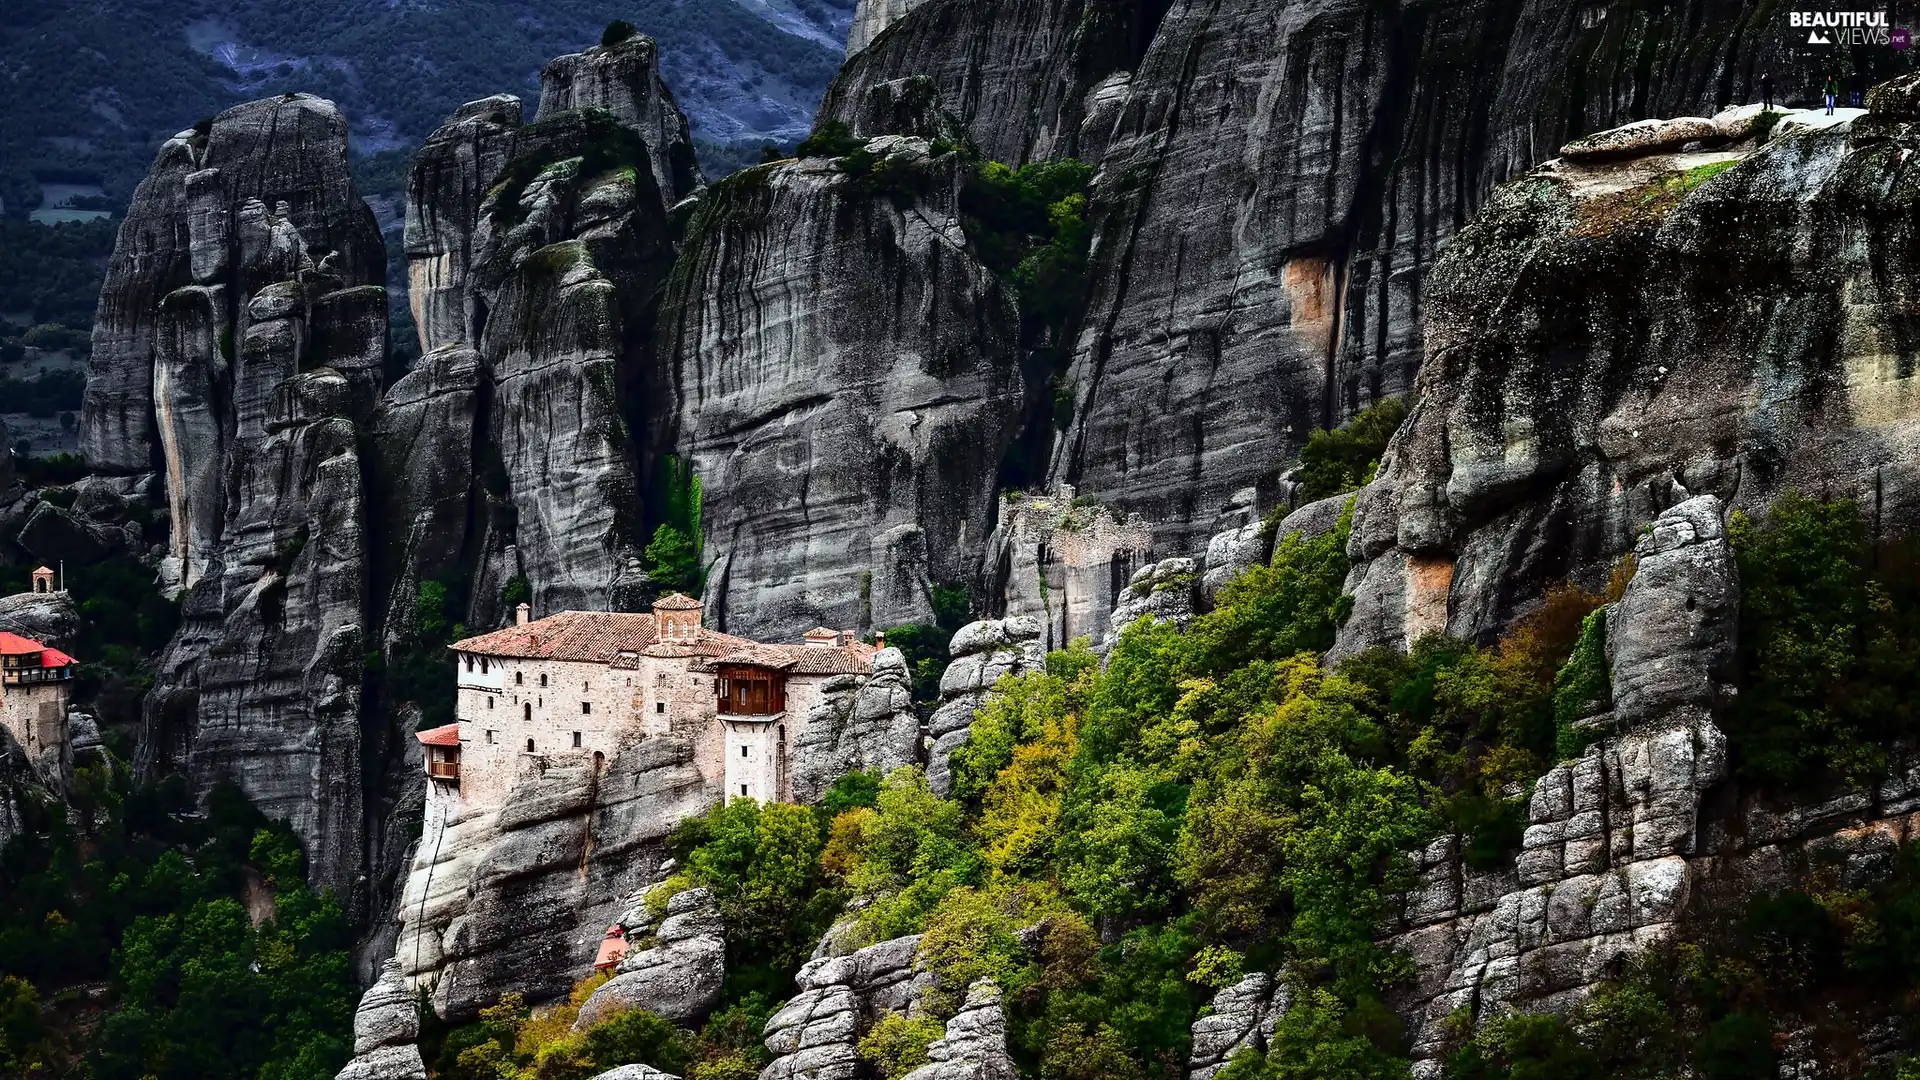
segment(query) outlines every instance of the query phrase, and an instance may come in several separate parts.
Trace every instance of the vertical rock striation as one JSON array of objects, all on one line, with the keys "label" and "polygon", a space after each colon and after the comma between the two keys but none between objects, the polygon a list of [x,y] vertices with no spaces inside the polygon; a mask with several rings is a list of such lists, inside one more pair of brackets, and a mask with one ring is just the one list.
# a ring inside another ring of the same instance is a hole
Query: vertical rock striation
[{"label": "vertical rock striation", "polygon": [[[332,103],[309,95],[292,94],[235,107],[166,141],[132,200],[108,268],[97,314],[81,426],[81,451],[93,468],[121,472],[145,472],[161,465],[154,388],[167,338],[194,331],[193,312],[179,309],[169,319],[166,301],[176,290],[195,285],[209,288],[206,332],[228,331],[228,363],[232,345],[242,340],[250,298],[262,287],[287,279],[305,258],[320,263],[346,287],[384,284],[384,249],[373,214],[354,190],[347,168],[347,122]],[[182,362],[176,350],[168,364]]]},{"label": "vertical rock striation", "polygon": [[1030,617],[1015,616],[1000,620],[983,620],[965,626],[953,636],[949,648],[951,659],[940,680],[941,701],[927,721],[927,776],[934,793],[945,796],[951,787],[951,753],[967,741],[975,713],[985,702],[993,687],[1003,677],[1044,669],[1046,651],[1038,621]]},{"label": "vertical rock striation", "polygon": [[[928,0],[905,11],[903,3],[866,0],[857,14],[847,62],[830,85],[816,117],[816,129],[838,120],[858,135],[921,134],[887,123],[893,112],[875,107],[875,99],[897,95],[903,77],[925,77],[939,108],[957,120],[966,138],[987,158],[1015,165],[1064,157],[1095,158],[1106,133],[1094,125],[1082,136],[1089,117],[1101,113],[1094,88],[1131,69],[1151,32],[1139,3],[1100,3],[1087,0]],[[862,39],[864,29],[883,18],[893,25],[885,35]]]},{"label": "vertical rock striation", "polygon": [[658,72],[658,49],[653,39],[636,34],[623,41],[555,58],[541,72],[541,100],[535,123],[566,113],[594,109],[606,111],[616,123],[637,135],[645,143],[654,190],[666,210],[705,186],[695,159],[689,124]]},{"label": "vertical rock striation", "polygon": [[858,176],[828,159],[806,159],[752,168],[710,189],[692,222],[660,313],[649,394],[657,453],[677,453],[703,484],[709,610],[729,632],[779,638],[815,622],[862,628],[933,622],[932,587],[972,583],[993,521],[996,476],[1003,451],[1016,435],[1026,392],[1015,351],[1017,315],[997,280],[974,258],[958,220],[958,194],[967,169],[958,153],[931,157],[925,141],[891,138],[869,142],[872,167]]}]

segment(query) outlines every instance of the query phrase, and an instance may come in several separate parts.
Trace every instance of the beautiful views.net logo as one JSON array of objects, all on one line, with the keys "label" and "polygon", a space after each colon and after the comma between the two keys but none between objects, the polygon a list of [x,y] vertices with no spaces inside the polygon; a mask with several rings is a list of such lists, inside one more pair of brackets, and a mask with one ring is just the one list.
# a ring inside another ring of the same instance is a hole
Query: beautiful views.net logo
[{"label": "beautiful views.net logo", "polygon": [[1889,15],[1885,12],[1859,11],[1795,11],[1790,13],[1790,27],[1796,31],[1803,30],[1807,32],[1806,45],[1888,45],[1893,43]]}]

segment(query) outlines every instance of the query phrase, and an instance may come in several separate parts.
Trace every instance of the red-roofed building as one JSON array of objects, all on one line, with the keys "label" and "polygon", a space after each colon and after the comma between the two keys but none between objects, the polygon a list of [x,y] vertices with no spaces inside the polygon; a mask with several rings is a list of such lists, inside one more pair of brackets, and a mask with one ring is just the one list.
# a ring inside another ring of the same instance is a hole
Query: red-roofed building
[{"label": "red-roofed building", "polygon": [[77,662],[69,654],[17,634],[0,632],[0,721],[26,751],[30,759],[44,768],[57,770],[64,776],[70,774],[71,762],[67,714]]},{"label": "red-roofed building", "polygon": [[[870,674],[876,649],[847,632],[817,627],[796,644],[763,644],[703,627],[701,602],[680,593],[659,598],[649,613],[562,612],[532,621],[522,606],[513,625],[453,643],[458,690],[456,735],[448,744],[444,728],[418,734],[427,751],[431,793],[482,806],[499,805],[523,770],[560,762],[605,760],[638,739],[673,736],[691,741],[700,772],[729,796],[791,802],[787,756],[829,679]],[[434,773],[436,759],[447,776]]]}]

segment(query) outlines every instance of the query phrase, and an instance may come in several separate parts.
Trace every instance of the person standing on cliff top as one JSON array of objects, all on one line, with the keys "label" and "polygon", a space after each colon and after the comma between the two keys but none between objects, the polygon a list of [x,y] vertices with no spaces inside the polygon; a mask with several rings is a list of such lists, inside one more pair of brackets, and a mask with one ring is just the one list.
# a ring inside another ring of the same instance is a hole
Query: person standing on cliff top
[{"label": "person standing on cliff top", "polygon": [[1763,110],[1771,111],[1773,105],[1772,98],[1772,82],[1770,72],[1764,71],[1759,79]]},{"label": "person standing on cliff top", "polygon": [[1837,80],[1831,73],[1826,81],[1824,92],[1826,105],[1826,114],[1830,116],[1834,114],[1838,85]]}]

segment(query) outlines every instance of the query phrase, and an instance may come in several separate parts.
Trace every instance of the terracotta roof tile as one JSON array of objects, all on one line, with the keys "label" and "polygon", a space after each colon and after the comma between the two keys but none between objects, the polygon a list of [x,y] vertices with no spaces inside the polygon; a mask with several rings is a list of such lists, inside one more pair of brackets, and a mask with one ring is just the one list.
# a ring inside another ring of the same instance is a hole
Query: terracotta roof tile
[{"label": "terracotta roof tile", "polygon": [[421,744],[432,746],[459,746],[459,724],[455,723],[417,732],[416,737]]},{"label": "terracotta roof tile", "polygon": [[0,655],[19,655],[31,653],[43,652],[48,648],[38,641],[8,632],[0,632]]},{"label": "terracotta roof tile", "polygon": [[640,651],[657,641],[657,627],[651,614],[570,611],[454,642],[449,648],[455,651],[525,659],[546,659],[605,663],[622,651]]},{"label": "terracotta roof tile", "polygon": [[701,602],[681,593],[672,593],[657,599],[653,605],[656,609],[667,610],[696,610],[702,607]]},{"label": "terracotta roof tile", "polygon": [[748,647],[695,664],[695,670],[712,671],[719,664],[749,664],[782,670],[794,675],[869,674],[872,666],[871,657],[877,651],[872,646],[857,642],[849,646],[826,647],[802,645],[748,643]]}]

